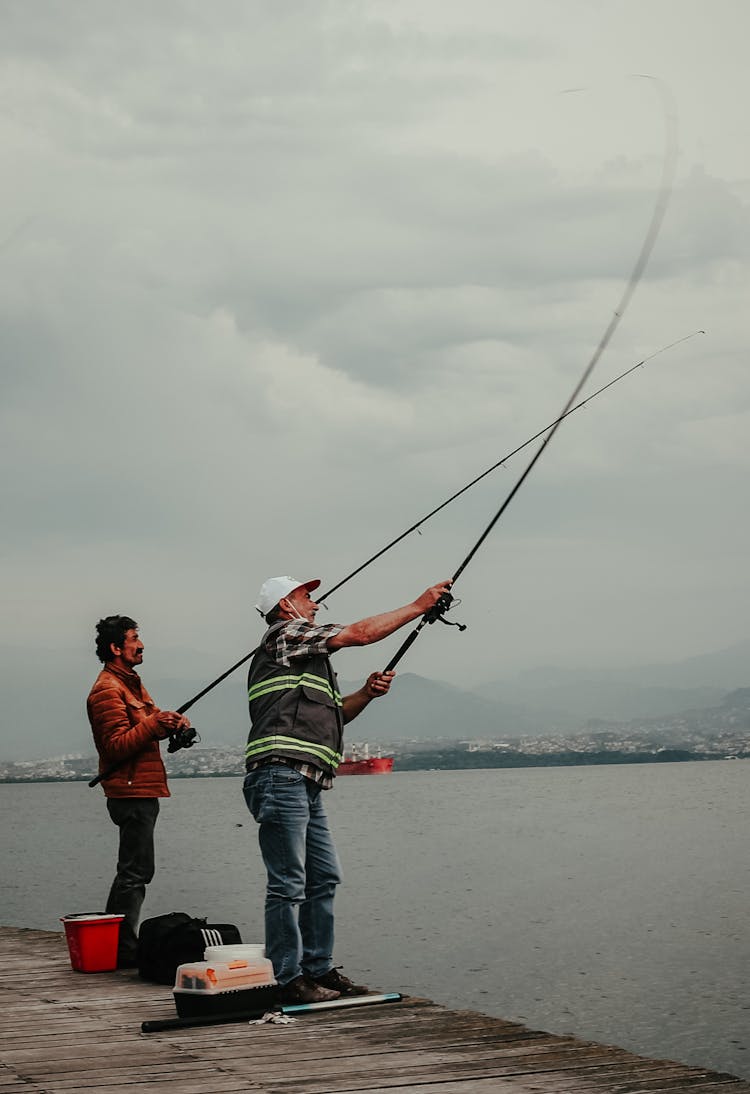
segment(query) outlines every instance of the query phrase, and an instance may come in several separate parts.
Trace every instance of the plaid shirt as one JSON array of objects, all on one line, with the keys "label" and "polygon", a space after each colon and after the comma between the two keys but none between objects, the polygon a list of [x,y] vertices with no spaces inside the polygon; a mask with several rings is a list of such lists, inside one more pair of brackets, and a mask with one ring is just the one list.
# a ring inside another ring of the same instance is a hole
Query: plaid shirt
[{"label": "plaid shirt", "polygon": [[[342,630],[344,626],[337,624],[314,624],[304,620],[287,620],[284,625],[266,638],[264,644],[266,652],[281,665],[289,667],[292,660],[307,657],[313,654],[327,653],[327,641]],[[249,765],[249,771],[268,763],[283,763],[302,774],[306,778],[320,785],[322,789],[331,789],[334,778],[313,764],[277,757]]]},{"label": "plaid shirt", "polygon": [[292,659],[303,658],[319,653],[328,654],[327,643],[329,639],[342,631],[344,625],[334,624],[316,624],[296,619],[286,621],[282,626],[264,639],[264,647],[269,656],[283,666],[289,667]]}]

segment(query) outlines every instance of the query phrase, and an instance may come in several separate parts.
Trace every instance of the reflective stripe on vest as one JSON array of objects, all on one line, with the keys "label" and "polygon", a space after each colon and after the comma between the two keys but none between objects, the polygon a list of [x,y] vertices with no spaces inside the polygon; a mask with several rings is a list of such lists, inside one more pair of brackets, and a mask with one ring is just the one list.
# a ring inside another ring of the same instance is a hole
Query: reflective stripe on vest
[{"label": "reflective stripe on vest", "polygon": [[275,676],[262,680],[250,687],[248,693],[248,700],[252,701],[273,692],[280,691],[292,690],[300,686],[305,686],[322,692],[332,699],[337,707],[342,707],[342,698],[340,693],[332,688],[330,681],[323,677],[307,672],[296,675],[291,674]]},{"label": "reflective stripe on vest", "polygon": [[260,759],[265,755],[282,750],[286,752],[297,752],[315,756],[335,770],[341,761],[343,755],[322,745],[288,736],[273,735],[248,742],[245,755],[247,759],[254,761]]}]

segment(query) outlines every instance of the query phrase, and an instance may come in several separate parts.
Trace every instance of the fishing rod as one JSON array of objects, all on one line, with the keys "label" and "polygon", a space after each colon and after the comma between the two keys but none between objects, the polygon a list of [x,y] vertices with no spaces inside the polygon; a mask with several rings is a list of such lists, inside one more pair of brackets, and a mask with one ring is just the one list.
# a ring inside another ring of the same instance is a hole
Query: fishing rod
[{"label": "fishing rod", "polygon": [[[500,507],[454,573],[450,583],[452,588],[485,541],[529,476],[588,380],[620,323],[645,270],[662,225],[673,187],[677,160],[676,116],[665,86],[653,77],[643,77],[653,80],[661,93],[665,125],[665,146],[661,181],[644,239],[620,300],[593,354],[559,415]],[[425,626],[438,621],[464,629],[463,625],[449,623],[444,617],[454,602],[452,592],[445,592],[423,616],[388,663],[384,671],[392,671],[415,641]]]},{"label": "fishing rod", "polygon": [[[700,334],[705,334],[705,330],[697,330],[658,349],[621,373],[587,397],[568,409],[557,418],[493,464],[441,503],[374,554],[325,593],[315,599],[321,603],[394,547],[404,539],[498,468],[568,416],[585,406],[598,396],[657,356]],[[250,659],[257,652],[257,647],[227,669],[189,700],[177,708],[177,713],[183,714]],[[192,746],[195,742],[185,730],[170,735],[168,751],[173,752]],[[92,779],[88,785],[93,788],[101,781],[111,776],[122,764],[118,763]]]},{"label": "fishing rod", "polygon": [[[331,594],[336,592],[379,558],[383,556],[413,532],[418,532],[420,527],[458,498],[506,463],[508,459],[521,452],[564,418],[570,417],[575,410],[580,410],[608,388],[618,383],[637,369],[641,369],[649,361],[697,335],[704,335],[706,330],[693,330],[692,334],[686,335],[661,347],[631,366],[582,400],[528,439],[493,464],[443,501],[428,513],[383,547],[325,593],[317,598],[318,604],[323,603]],[[184,714],[201,699],[245,664],[256,653],[257,647],[237,661],[203,688],[199,692],[177,709],[177,714]],[[177,752],[181,748],[190,748],[196,741],[188,733],[182,731],[169,735],[168,752]],[[114,764],[91,780],[90,787],[94,787],[114,774],[127,761],[121,760],[119,764]]]},{"label": "fishing rod", "polygon": [[[642,76],[654,82],[662,96],[665,125],[665,150],[661,183],[653,211],[642,246],[619,303],[578,383],[557,419],[439,506],[318,599],[322,601],[405,537],[505,461],[548,430],[546,437],[496,514],[453,576],[453,586],[520,489],[562,422],[577,406],[573,405],[614,334],[642,277],[660,230],[672,190],[677,157],[676,118],[666,87],[652,76]],[[439,620],[446,624],[444,617],[454,600],[452,593],[445,593],[424,616],[391,660],[385,671],[391,670],[400,660],[426,624]],[[183,714],[255,654],[257,646],[176,710]],[[653,357],[702,331],[696,331],[664,347],[627,370],[582,402],[581,406]],[[178,739],[170,741],[170,751],[192,746],[193,740],[180,744]],[[92,787],[109,775],[109,770],[89,782]]]},{"label": "fishing rod", "polygon": [[[697,330],[658,349],[614,378],[574,406],[569,408],[555,420],[529,438],[445,500],[391,541],[321,596],[316,597],[317,602],[321,603],[413,532],[496,469],[502,466],[511,458],[575,411],[583,407],[605,391],[657,356],[700,334],[705,334],[705,330]],[[198,693],[176,710],[181,714],[186,713],[191,707],[250,659],[258,651],[256,647],[207,685]]]}]

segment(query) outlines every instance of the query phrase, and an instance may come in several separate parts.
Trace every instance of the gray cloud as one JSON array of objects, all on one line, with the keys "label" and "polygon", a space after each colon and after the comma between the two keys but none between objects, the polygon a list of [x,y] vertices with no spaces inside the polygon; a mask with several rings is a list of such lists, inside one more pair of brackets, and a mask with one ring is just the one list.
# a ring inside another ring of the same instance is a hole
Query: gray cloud
[{"label": "gray cloud", "polygon": [[[88,650],[93,620],[112,610],[135,614],[153,651],[190,645],[216,673],[258,636],[249,605],[267,572],[319,572],[327,585],[558,414],[616,307],[651,214],[662,155],[661,121],[651,87],[627,74],[651,71],[669,83],[680,110],[682,166],[651,265],[589,389],[700,326],[708,331],[657,359],[566,424],[462,583],[473,673],[486,679],[512,665],[686,656],[748,636],[738,605],[746,592],[748,387],[745,357],[748,268],[748,167],[744,133],[746,7],[726,1],[719,24],[699,5],[616,5],[606,19],[587,3],[568,4],[564,21],[549,5],[434,4],[238,3],[49,3],[42,7],[7,0],[0,52],[0,127],[5,201],[0,219],[0,311],[3,603],[21,659],[33,660],[52,634]],[[520,455],[334,598],[331,617],[355,617],[403,601],[454,569],[525,465]],[[427,675],[453,672],[455,649],[433,640],[408,666]],[[354,679],[368,657],[350,654],[341,673]],[[709,33],[723,46],[715,58],[702,47]],[[673,48],[674,16],[680,14],[680,49]]]}]

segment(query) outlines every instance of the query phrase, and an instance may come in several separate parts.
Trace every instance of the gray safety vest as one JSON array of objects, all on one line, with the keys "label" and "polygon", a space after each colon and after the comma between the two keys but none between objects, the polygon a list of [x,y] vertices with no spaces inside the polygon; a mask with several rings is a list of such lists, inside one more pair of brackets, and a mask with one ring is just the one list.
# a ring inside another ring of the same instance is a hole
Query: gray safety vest
[{"label": "gray safety vest", "polygon": [[335,674],[326,654],[314,654],[305,658],[292,659],[288,667],[272,659],[265,650],[265,637],[282,626],[283,622],[270,627],[252,661],[248,676],[248,697],[251,726],[246,749],[246,765],[276,757],[311,763],[327,773],[334,774],[342,758],[343,726],[342,701]]}]

